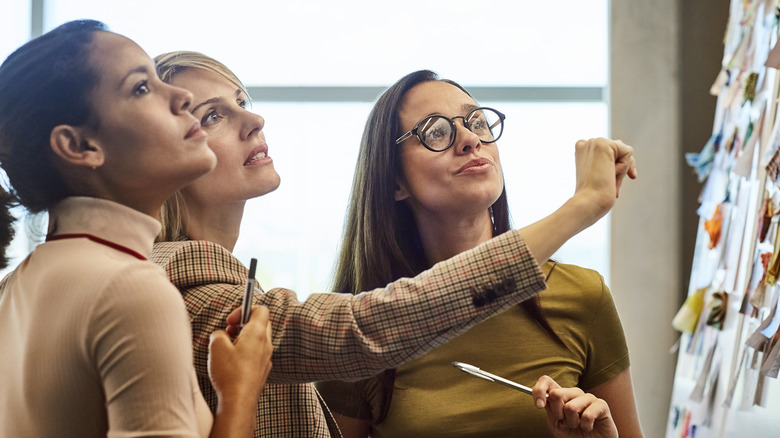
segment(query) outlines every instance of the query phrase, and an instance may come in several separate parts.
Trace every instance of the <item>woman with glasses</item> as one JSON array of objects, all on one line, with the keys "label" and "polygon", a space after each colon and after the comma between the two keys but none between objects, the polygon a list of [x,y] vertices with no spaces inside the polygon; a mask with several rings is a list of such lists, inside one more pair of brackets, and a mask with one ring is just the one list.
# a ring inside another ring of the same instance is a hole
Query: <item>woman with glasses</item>
[{"label": "woman with glasses", "polygon": [[[536,264],[545,261],[564,241],[604,215],[614,203],[617,187],[625,174],[636,175],[630,146],[619,144],[600,144],[580,149],[581,166],[577,194],[554,215],[519,232],[513,231],[445,260],[421,274],[376,285],[361,294],[314,294],[301,304],[292,291],[277,288],[255,294],[255,303],[269,306],[273,327],[274,365],[260,400],[255,436],[316,437],[341,436],[337,426],[311,382],[332,379],[360,380],[402,363],[456,336],[467,328],[534,295],[544,285]],[[246,201],[272,192],[280,184],[263,131],[264,118],[248,110],[249,96],[239,79],[221,63],[196,52],[176,52],[156,57],[157,68],[163,80],[191,91],[195,97],[191,109],[209,135],[208,144],[218,157],[216,170],[184,188],[167,203],[162,240],[156,244],[151,258],[162,266],[183,294],[193,327],[195,362],[202,390],[215,410],[214,392],[205,376],[207,335],[215,327],[221,327],[228,310],[240,302],[248,271],[231,253],[237,241]]]},{"label": "woman with glasses", "polygon": [[[389,437],[412,436],[440,437],[577,436],[585,430],[596,436],[614,436],[613,418],[621,437],[641,436],[632,387],[626,343],[612,298],[600,275],[591,270],[549,261],[543,265],[548,290],[478,325],[443,346],[367,381],[352,383],[329,382],[317,384],[347,437]],[[368,289],[421,272],[440,261],[511,231],[498,142],[505,128],[505,115],[497,109],[479,106],[463,87],[425,70],[409,74],[390,87],[377,101],[366,124],[359,155],[335,279],[335,291],[348,293]],[[452,366],[456,360],[529,386],[538,380],[533,397],[463,373]],[[579,146],[614,143],[604,138],[578,142]],[[570,389],[553,390],[545,404],[545,393],[559,385]],[[593,405],[593,411],[578,410]]]},{"label": "woman with glasses", "polygon": [[0,161],[10,183],[9,192],[1,190],[3,243],[10,242],[13,217],[7,209],[22,206],[32,213],[47,212],[49,227],[45,242],[39,245],[0,285],[0,437],[237,437],[252,434],[258,398],[270,368],[271,340],[267,309],[256,308],[234,344],[223,330],[210,335],[210,375],[220,395],[220,412],[213,418],[199,390],[191,358],[190,329],[181,297],[160,268],[146,260],[161,226],[157,219],[163,202],[181,187],[213,169],[215,161],[199,122],[189,112],[193,94],[160,81],[151,58],[132,40],[111,32],[99,21],[81,20],[64,24],[16,49],[0,66]]}]

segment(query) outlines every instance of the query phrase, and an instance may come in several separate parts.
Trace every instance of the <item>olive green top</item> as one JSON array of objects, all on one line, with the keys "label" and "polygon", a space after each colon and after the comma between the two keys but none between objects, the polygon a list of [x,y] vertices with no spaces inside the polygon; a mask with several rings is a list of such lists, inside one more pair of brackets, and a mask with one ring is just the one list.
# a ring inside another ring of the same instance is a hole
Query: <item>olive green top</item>
[{"label": "olive green top", "polygon": [[[531,437],[552,436],[547,428],[544,410],[536,408],[530,395],[468,375],[452,366],[453,361],[464,362],[531,387],[541,375],[548,374],[563,387],[578,386],[585,390],[607,382],[629,367],[628,351],[622,327],[610,292],[597,272],[577,266],[548,262],[543,269],[548,274],[548,289],[539,294],[543,314],[567,347],[560,346],[521,306],[516,306],[474,327],[455,339],[423,356],[397,368],[391,404],[386,420],[373,428],[372,437],[451,437],[455,436],[502,437],[522,436]],[[355,418],[376,419],[381,407],[377,396],[380,383],[371,380],[366,383],[323,382],[317,385],[332,411]]]}]

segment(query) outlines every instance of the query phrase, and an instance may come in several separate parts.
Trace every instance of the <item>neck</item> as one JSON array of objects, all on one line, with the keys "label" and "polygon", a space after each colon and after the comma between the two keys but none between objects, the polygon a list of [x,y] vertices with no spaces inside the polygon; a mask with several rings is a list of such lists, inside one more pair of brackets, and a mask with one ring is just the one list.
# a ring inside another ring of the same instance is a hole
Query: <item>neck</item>
[{"label": "neck", "polygon": [[455,215],[449,214],[441,215],[421,214],[415,213],[415,219],[417,223],[427,261],[431,265],[450,258],[464,251],[471,249],[492,238],[492,224],[489,213],[486,209],[485,211],[468,215]]},{"label": "neck", "polygon": [[186,225],[187,235],[190,239],[211,241],[221,245],[232,252],[239,237],[241,221],[243,216],[245,201],[224,205],[203,205],[185,198],[187,208]]}]

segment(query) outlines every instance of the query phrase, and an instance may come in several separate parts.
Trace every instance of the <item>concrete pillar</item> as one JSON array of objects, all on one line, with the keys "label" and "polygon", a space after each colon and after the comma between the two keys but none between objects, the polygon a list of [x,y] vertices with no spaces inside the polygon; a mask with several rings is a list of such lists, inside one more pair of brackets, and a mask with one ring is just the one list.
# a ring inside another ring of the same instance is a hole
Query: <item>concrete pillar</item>
[{"label": "concrete pillar", "polygon": [[681,192],[680,163],[682,159],[681,136],[679,21],[678,0],[611,0],[610,69],[610,128],[612,137],[621,139],[635,147],[639,179],[627,183],[611,218],[611,288],[624,325],[630,351],[636,397],[645,436],[660,437],[664,434],[671,392],[676,357],[668,352],[677,337],[670,324],[685,289],[682,284],[681,235]]}]

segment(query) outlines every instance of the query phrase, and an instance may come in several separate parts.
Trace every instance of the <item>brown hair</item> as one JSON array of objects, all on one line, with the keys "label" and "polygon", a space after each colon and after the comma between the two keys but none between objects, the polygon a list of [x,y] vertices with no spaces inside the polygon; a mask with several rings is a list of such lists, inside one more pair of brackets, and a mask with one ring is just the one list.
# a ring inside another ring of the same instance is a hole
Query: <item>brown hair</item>
[{"label": "brown hair", "polygon": [[[395,201],[396,176],[401,174],[399,150],[394,140],[403,134],[399,114],[403,98],[410,89],[423,82],[440,81],[453,85],[470,95],[465,89],[455,82],[440,78],[434,71],[420,70],[407,75],[386,90],[378,99],[369,115],[364,130],[356,165],[334,281],[334,291],[345,293],[356,293],[382,287],[401,277],[413,277],[429,267],[424,254],[418,229],[410,208],[405,203]],[[489,208],[495,237],[511,229],[511,225],[505,187],[499,198]],[[380,424],[385,418],[391,402],[395,370],[388,370],[378,376],[383,388],[383,405],[380,410],[380,417],[372,420]],[[542,314],[537,297],[519,304],[558,342],[564,344]]]}]

